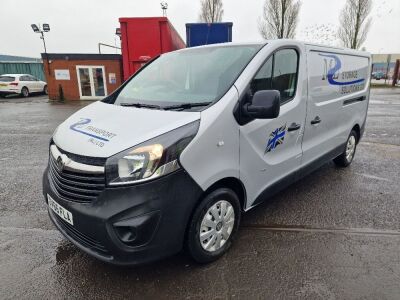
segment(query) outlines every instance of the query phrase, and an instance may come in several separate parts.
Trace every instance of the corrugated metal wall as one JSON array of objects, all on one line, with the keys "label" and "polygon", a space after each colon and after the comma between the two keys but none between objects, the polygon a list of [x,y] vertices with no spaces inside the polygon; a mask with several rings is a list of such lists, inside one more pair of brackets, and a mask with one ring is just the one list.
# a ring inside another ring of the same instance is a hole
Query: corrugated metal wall
[{"label": "corrugated metal wall", "polygon": [[17,62],[0,62],[0,75],[3,74],[29,74],[34,76],[41,80],[45,80],[43,65],[42,63],[37,63],[29,62],[25,63]]}]

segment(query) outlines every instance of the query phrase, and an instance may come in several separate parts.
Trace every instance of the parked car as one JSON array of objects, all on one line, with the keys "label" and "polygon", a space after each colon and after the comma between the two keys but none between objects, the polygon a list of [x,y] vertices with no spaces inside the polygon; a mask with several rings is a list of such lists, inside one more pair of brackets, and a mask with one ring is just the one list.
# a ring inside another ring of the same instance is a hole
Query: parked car
[{"label": "parked car", "polygon": [[372,74],[372,78],[378,80],[382,79],[386,79],[386,77],[385,73],[379,71],[377,72],[373,72]]},{"label": "parked car", "polygon": [[347,167],[352,163],[358,144],[363,135],[367,114],[371,68],[371,56],[367,52],[313,45],[291,40],[273,40],[266,43],[238,44],[222,44],[190,48],[163,54],[142,68],[111,95],[82,109],[71,116],[57,128],[49,144],[49,162],[43,176],[43,193],[51,219],[57,228],[80,249],[103,261],[121,265],[145,263],[177,253],[184,248],[199,263],[210,262],[222,256],[232,244],[238,229],[242,213],[248,211],[302,177],[331,160],[341,167]]},{"label": "parked car", "polygon": [[0,76],[0,96],[4,96],[12,94],[19,94],[24,97],[28,97],[31,93],[41,93],[48,94],[47,83],[38,79],[31,75],[27,74],[4,74]]}]

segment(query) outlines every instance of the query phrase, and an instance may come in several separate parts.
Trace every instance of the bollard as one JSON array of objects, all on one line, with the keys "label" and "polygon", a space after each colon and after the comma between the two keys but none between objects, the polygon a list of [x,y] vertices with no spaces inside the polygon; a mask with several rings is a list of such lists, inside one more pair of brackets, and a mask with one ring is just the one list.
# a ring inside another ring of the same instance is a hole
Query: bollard
[{"label": "bollard", "polygon": [[399,77],[400,67],[400,59],[399,59],[397,60],[396,61],[396,62],[393,75],[393,79],[392,86],[394,87],[396,84]]}]

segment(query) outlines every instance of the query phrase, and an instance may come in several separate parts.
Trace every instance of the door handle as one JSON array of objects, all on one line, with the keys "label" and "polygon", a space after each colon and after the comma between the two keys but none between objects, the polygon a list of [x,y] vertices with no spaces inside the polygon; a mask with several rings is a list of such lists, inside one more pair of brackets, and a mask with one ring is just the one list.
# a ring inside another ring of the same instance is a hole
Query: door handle
[{"label": "door handle", "polygon": [[319,116],[316,116],[311,122],[312,126],[313,125],[317,124],[321,122],[321,120]]},{"label": "door handle", "polygon": [[287,130],[290,132],[293,131],[299,130],[301,127],[301,125],[296,123],[292,123],[288,128]]}]

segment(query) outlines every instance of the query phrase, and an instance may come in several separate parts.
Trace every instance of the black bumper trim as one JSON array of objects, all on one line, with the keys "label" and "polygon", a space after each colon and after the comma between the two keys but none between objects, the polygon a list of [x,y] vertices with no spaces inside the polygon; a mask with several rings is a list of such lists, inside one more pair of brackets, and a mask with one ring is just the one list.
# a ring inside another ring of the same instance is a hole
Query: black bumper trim
[{"label": "black bumper trim", "polygon": [[[73,202],[60,198],[49,182],[47,169],[43,177],[43,193],[46,199],[47,193],[58,203],[73,214],[74,220],[74,225],[65,224],[60,218],[49,210],[50,217],[57,228],[64,236],[79,248],[90,255],[109,263],[120,265],[136,265],[151,262],[178,253],[182,249],[188,221],[203,191],[184,170],[180,170],[150,182],[130,186],[106,188],[94,202],[85,204]],[[125,226],[125,220],[129,220],[128,226],[137,226],[137,233],[144,233],[137,240],[139,244],[122,242],[116,231],[114,225]],[[160,221],[149,222],[142,216],[157,212]]]}]

